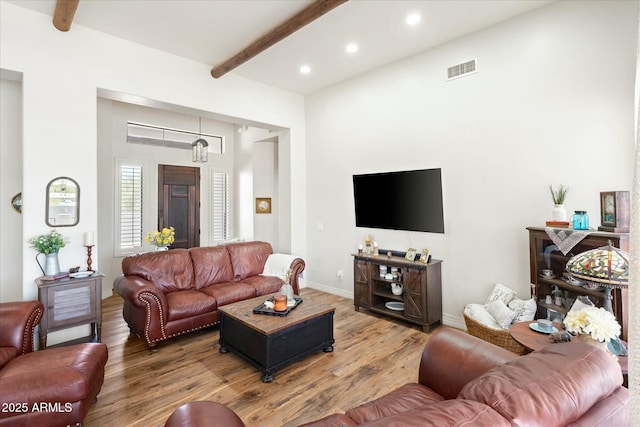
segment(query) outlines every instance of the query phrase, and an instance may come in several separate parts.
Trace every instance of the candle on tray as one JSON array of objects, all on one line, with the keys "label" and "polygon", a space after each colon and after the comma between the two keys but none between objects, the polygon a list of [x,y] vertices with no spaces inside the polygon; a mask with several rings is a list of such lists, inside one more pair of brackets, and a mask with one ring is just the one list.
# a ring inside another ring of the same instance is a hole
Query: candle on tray
[{"label": "candle on tray", "polygon": [[287,309],[287,299],[286,295],[282,295],[280,294],[274,296],[274,311],[286,311]]}]

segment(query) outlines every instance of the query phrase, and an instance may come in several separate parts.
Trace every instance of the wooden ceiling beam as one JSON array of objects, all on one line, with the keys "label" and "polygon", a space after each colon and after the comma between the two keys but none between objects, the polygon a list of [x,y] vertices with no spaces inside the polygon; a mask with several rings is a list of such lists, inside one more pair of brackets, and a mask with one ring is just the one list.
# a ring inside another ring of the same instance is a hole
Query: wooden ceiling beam
[{"label": "wooden ceiling beam", "polygon": [[215,66],[211,69],[211,74],[214,78],[218,78],[229,72],[295,32],[348,0],[316,0],[315,2],[302,11],[276,27],[230,58]]},{"label": "wooden ceiling beam", "polygon": [[65,32],[69,31],[76,11],[80,0],[57,0],[53,18],[53,25],[59,30]]}]

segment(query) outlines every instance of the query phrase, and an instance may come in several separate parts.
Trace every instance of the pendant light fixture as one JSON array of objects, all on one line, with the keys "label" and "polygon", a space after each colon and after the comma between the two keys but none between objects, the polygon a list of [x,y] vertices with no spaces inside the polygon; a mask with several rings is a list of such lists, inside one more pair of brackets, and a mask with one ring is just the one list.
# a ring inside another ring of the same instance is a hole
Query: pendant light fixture
[{"label": "pendant light fixture", "polygon": [[192,144],[192,161],[198,163],[206,163],[208,160],[208,142],[202,138],[201,123],[201,117],[199,117],[199,138],[195,140]]}]

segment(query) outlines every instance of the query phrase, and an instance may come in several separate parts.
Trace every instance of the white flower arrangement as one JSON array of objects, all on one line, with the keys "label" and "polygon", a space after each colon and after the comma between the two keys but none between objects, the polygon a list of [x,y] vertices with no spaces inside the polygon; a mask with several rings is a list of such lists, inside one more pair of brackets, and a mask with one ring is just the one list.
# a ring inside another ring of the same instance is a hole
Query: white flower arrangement
[{"label": "white flower arrangement", "polygon": [[591,338],[599,342],[608,342],[612,340],[617,340],[621,332],[621,328],[619,324],[612,313],[603,308],[589,307],[585,307],[580,310],[570,311],[564,320],[564,324],[568,332],[576,334],[589,334]]}]

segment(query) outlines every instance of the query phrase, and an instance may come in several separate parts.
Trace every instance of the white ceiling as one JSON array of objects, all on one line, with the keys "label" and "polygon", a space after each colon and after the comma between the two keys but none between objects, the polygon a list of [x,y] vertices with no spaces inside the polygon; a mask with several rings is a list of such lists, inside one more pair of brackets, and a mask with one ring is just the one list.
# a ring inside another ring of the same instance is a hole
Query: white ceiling
[{"label": "white ceiling", "polygon": [[[230,72],[270,85],[301,94],[308,94],[349,78],[447,42],[548,4],[554,0],[430,0],[414,1],[392,0],[350,0]],[[313,0],[80,0],[71,30],[78,24],[131,41],[213,66],[229,58],[271,29],[308,6]],[[53,16],[56,0],[9,0],[14,4]],[[404,22],[406,14],[418,12],[422,18],[418,26],[410,27]],[[346,54],[345,45],[351,42],[358,43],[360,50],[354,54]],[[311,74],[303,75],[298,70],[304,63],[312,68]]]}]

